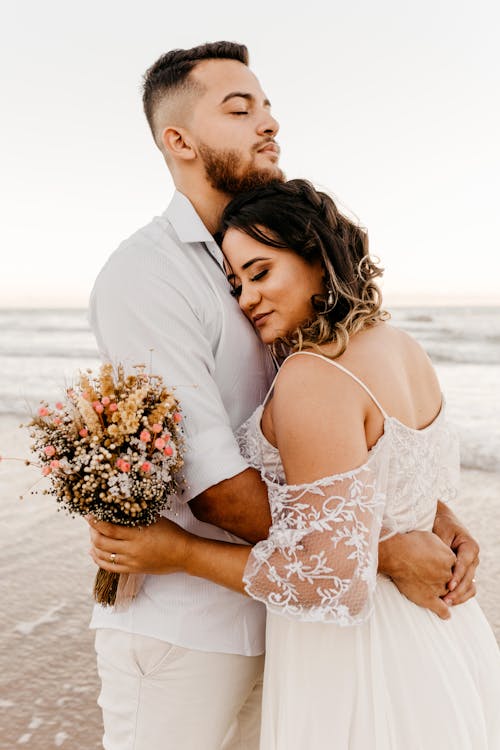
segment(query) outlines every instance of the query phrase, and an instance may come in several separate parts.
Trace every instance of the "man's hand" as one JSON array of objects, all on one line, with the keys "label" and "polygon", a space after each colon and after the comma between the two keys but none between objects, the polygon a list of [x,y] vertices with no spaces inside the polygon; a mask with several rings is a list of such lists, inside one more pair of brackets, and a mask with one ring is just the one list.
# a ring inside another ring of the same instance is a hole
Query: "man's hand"
[{"label": "man's hand", "polygon": [[452,549],[456,556],[456,561],[444,600],[448,605],[456,605],[464,602],[476,595],[475,576],[476,569],[479,563],[479,546],[448,506],[439,502],[433,529],[434,533],[447,545]]},{"label": "man's hand", "polygon": [[453,573],[453,569],[457,559],[450,547],[432,532],[414,531],[404,534],[398,534],[379,544],[379,572],[389,576],[398,588],[401,593],[416,604],[431,610],[444,620],[450,617],[449,608],[442,598],[448,594],[448,585]]},{"label": "man's hand", "polygon": [[137,573],[160,574],[178,572],[185,569],[185,565],[190,534],[162,516],[156,523],[146,527],[126,527],[104,522],[88,517],[91,542],[90,554],[95,563],[104,570],[119,573]]}]

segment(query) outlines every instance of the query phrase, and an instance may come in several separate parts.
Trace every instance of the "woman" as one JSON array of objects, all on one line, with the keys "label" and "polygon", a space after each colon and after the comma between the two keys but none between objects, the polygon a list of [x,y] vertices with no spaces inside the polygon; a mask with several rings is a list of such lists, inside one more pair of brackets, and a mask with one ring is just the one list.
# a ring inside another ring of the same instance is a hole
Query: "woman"
[{"label": "woman", "polygon": [[425,353],[414,340],[388,324],[375,279],[382,273],[368,255],[366,233],[339,213],[332,200],[304,181],[296,180],[255,191],[234,200],[225,211],[223,248],[233,293],[264,342],[287,357],[265,402],[239,430],[240,448],[250,463],[259,469],[268,487],[273,522],[268,539],[252,548],[195,538],[172,525],[172,558],[183,570],[246,593],[266,603],[268,609],[266,662],[261,750],[391,749],[500,748],[498,701],[500,694],[500,658],[494,638],[476,600],[455,608],[449,622],[407,600],[389,579],[377,575],[377,544],[382,537],[415,529],[431,531],[438,498],[449,501],[456,495],[459,463],[456,440],[446,420],[446,410],[435,373]]}]

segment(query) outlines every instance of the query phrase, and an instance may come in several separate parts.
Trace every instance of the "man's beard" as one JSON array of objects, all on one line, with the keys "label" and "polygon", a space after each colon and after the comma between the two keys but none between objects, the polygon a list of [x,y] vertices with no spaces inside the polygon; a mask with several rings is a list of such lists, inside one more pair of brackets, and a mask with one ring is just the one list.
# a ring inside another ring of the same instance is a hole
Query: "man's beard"
[{"label": "man's beard", "polygon": [[277,166],[266,169],[258,169],[251,165],[241,172],[241,154],[234,150],[218,150],[200,143],[199,150],[204,166],[206,175],[210,185],[217,190],[228,195],[234,195],[267,185],[271,182],[285,180],[285,175]]}]

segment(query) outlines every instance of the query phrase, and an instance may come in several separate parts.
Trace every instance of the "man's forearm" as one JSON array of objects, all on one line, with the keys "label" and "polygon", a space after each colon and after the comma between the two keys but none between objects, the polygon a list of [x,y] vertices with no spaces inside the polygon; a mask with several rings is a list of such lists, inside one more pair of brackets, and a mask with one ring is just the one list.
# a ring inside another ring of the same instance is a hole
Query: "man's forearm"
[{"label": "man's forearm", "polygon": [[208,489],[190,501],[189,505],[196,518],[224,529],[251,543],[255,543],[267,538],[271,521],[271,517],[266,486],[255,469],[249,469]]}]

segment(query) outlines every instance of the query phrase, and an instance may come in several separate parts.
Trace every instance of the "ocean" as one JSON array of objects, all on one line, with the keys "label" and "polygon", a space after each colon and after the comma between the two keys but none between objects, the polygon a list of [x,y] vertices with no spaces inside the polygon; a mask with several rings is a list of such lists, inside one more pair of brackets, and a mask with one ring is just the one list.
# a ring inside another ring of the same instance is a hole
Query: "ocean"
[{"label": "ocean", "polygon": [[[99,688],[93,649],[93,636],[87,627],[92,606],[91,589],[95,569],[87,554],[88,538],[85,521],[57,513],[52,497],[30,494],[29,486],[39,478],[36,471],[20,462],[0,461],[0,633],[0,750],[24,746],[32,750],[49,750],[54,747],[100,749],[102,732],[97,700]],[[391,309],[393,323],[407,330],[421,342],[436,366],[451,418],[459,430],[461,442],[462,488],[456,510],[481,544],[481,564],[477,574],[478,598],[500,641],[500,558],[497,552],[500,524],[500,307],[403,307]],[[0,310],[0,456],[28,456],[28,435],[17,427],[41,399],[58,400],[78,370],[99,366],[98,352],[84,310]]]},{"label": "ocean", "polygon": [[[463,467],[486,471],[500,471],[500,307],[396,308],[391,310],[393,323],[409,332],[421,342],[435,364],[452,417],[460,432]],[[25,416],[28,404],[33,409],[41,398],[55,400],[61,396],[77,370],[98,367],[98,355],[93,335],[89,329],[85,310],[0,310],[0,415]]]}]

